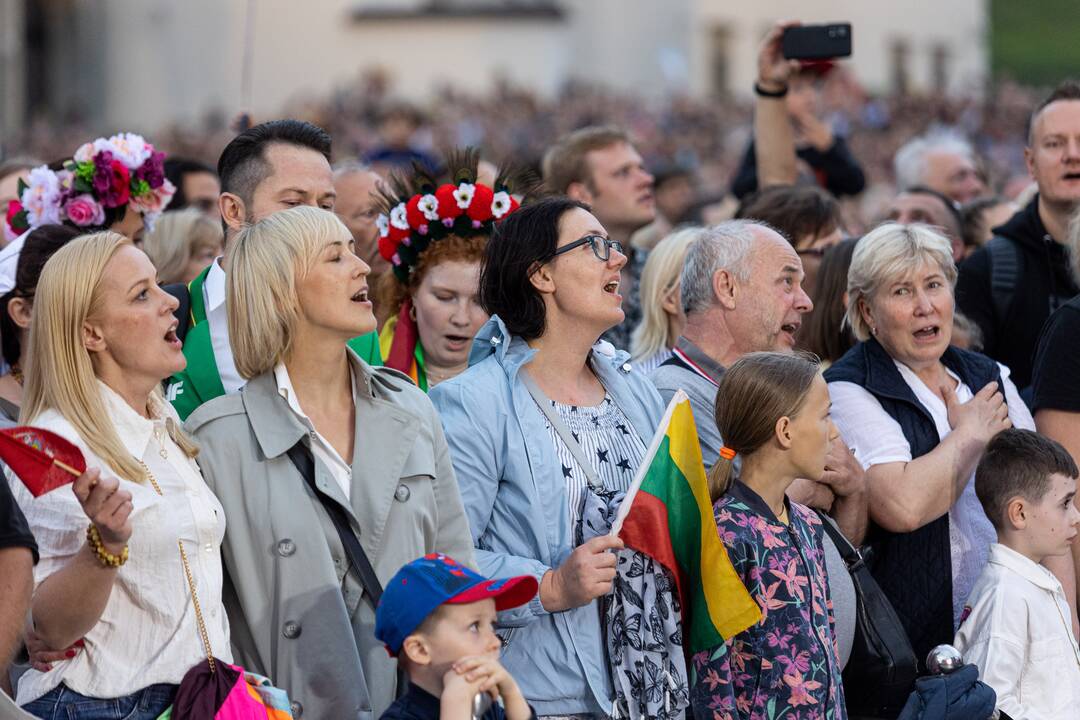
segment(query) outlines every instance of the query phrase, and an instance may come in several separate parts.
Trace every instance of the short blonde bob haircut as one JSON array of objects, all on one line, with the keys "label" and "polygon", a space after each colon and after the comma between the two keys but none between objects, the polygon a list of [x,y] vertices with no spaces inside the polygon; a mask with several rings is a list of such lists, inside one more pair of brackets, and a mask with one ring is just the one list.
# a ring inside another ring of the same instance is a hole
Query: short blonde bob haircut
[{"label": "short blonde bob haircut", "polygon": [[243,378],[250,379],[269,371],[288,358],[292,351],[300,310],[297,286],[316,261],[323,248],[334,242],[350,243],[353,237],[338,217],[330,211],[303,206],[277,212],[241,230],[231,242],[228,254],[226,288],[229,337],[237,370]]},{"label": "short blonde bob haircut", "polygon": [[932,263],[938,266],[953,290],[957,276],[957,269],[952,257],[951,244],[943,235],[926,225],[886,223],[874,229],[857,242],[849,269],[847,288],[849,298],[846,313],[846,318],[856,338],[862,342],[870,338],[871,331],[860,310],[860,300],[872,305],[874,295],[884,286],[924,263]]},{"label": "short blonde bob haircut", "polygon": [[[674,232],[660,241],[649,253],[642,272],[639,289],[642,312],[642,319],[631,335],[631,353],[633,361],[641,361],[668,347],[671,340],[671,320],[663,306],[664,297],[676,289],[690,245],[705,231],[700,227],[688,227]],[[680,305],[681,299],[676,294],[675,302]]]},{"label": "short blonde bob haircut", "polygon": [[[20,424],[32,424],[46,409],[53,409],[71,423],[84,443],[118,476],[133,482],[145,482],[146,476],[143,465],[128,452],[107,413],[90,354],[83,344],[83,328],[102,308],[101,280],[106,266],[119,249],[132,242],[118,233],[104,231],[76,238],[55,253],[44,266],[36,291],[29,340],[29,354]],[[183,432],[166,407],[159,385],[150,395],[147,410],[154,417],[166,417],[166,427],[170,436],[189,457],[197,455],[197,446]]]}]

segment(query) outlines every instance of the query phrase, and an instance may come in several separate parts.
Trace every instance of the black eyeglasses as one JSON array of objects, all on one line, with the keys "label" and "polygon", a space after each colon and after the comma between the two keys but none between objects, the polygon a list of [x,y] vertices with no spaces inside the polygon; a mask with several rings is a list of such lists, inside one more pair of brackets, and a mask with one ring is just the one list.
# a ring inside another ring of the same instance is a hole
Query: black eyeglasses
[{"label": "black eyeglasses", "polygon": [[612,249],[621,254],[624,254],[622,243],[599,235],[588,235],[556,250],[552,255],[552,259],[557,256],[571,251],[583,245],[588,244],[590,245],[597,259],[606,263],[610,258],[610,254]]}]

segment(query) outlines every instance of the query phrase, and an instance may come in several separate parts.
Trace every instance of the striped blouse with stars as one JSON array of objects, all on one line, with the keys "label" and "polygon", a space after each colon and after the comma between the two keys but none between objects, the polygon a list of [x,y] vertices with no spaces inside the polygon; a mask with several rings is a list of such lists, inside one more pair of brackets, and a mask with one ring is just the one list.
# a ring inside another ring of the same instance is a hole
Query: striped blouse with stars
[{"label": "striped blouse with stars", "polygon": [[[580,446],[586,457],[592,461],[592,467],[606,489],[622,491],[627,490],[640,463],[646,452],[646,446],[629,421],[608,394],[599,405],[591,407],[565,405],[551,401],[552,406]],[[588,479],[554,428],[544,419],[562,468],[562,473],[566,483],[569,516],[572,529],[578,525]]]}]

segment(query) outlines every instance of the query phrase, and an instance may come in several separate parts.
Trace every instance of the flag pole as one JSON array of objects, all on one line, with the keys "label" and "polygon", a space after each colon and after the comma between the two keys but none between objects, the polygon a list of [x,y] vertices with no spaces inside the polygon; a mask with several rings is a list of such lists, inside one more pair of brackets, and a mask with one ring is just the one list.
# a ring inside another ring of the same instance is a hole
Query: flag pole
[{"label": "flag pole", "polygon": [[77,478],[81,476],[82,472],[71,466],[57,459],[53,458],[52,460],[55,465],[65,471]]}]

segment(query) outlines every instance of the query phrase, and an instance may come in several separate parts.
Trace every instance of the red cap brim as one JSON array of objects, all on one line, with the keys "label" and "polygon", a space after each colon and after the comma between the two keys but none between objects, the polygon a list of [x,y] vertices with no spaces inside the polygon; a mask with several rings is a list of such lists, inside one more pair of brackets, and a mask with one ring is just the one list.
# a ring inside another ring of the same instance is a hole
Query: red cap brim
[{"label": "red cap brim", "polygon": [[539,586],[534,576],[515,576],[508,579],[493,579],[482,582],[470,588],[447,600],[446,604],[465,604],[487,599],[494,599],[497,611],[508,610],[528,603],[536,595]]}]

